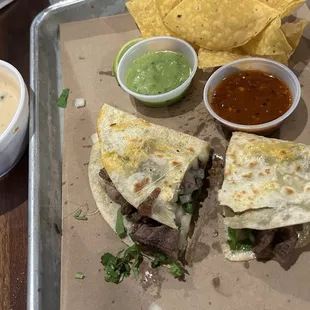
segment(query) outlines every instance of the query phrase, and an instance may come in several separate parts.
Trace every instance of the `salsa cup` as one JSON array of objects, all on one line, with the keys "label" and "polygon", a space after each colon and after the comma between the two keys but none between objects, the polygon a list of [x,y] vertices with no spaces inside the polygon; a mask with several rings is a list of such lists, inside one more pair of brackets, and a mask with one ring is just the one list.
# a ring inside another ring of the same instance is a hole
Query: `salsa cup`
[{"label": "salsa cup", "polygon": [[[261,58],[244,58],[230,63],[222,67],[213,73],[206,83],[204,90],[204,103],[209,113],[225,127],[226,127],[232,131],[239,131],[257,134],[268,135],[281,126],[284,121],[296,108],[300,100],[301,92],[300,84],[294,73],[287,67],[278,62],[269,59]],[[248,70],[258,70],[273,75],[285,83],[288,87],[292,96],[292,104],[289,110],[278,118],[269,122],[264,123],[257,125],[243,125],[231,122],[224,119],[217,114],[215,112],[212,108],[211,103],[212,98],[215,89],[222,80],[226,77],[237,72]]]},{"label": "salsa cup", "polygon": [[19,90],[20,94],[19,102],[15,114],[12,119],[5,131],[0,135],[0,177],[4,176],[7,173],[14,167],[23,155],[27,145],[28,141],[28,134],[27,134],[29,114],[29,108],[28,104],[29,98],[27,89],[23,79],[21,75],[15,67],[8,63],[4,61],[0,60],[0,74],[10,76],[17,85]]},{"label": "salsa cup", "polygon": [[[189,87],[196,72],[198,63],[197,55],[193,47],[183,40],[177,38],[166,36],[162,36],[158,37],[153,37],[137,43],[127,50],[120,61],[117,70],[117,75],[118,81],[123,90],[134,97],[139,101],[148,106],[153,107],[161,107],[170,105],[180,100],[186,93],[186,91]],[[134,92],[127,87],[126,84],[127,73],[134,60],[143,55],[151,52],[155,52],[158,51],[169,51],[181,53],[187,58],[191,67],[191,71],[190,75],[184,83],[169,92],[157,95],[144,95]]]}]

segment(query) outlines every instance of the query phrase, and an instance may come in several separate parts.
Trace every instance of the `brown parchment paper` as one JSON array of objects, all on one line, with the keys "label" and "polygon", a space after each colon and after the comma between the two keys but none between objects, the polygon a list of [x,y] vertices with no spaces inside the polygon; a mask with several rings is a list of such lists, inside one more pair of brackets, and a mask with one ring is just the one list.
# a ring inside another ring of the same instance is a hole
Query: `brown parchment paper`
[{"label": "brown parchment paper", "polygon": [[[219,230],[216,209],[216,194],[217,184],[211,183],[211,188],[207,189],[209,195],[200,211],[200,216],[190,245],[188,275],[185,282],[180,282],[172,278],[164,268],[152,270],[146,258],[141,267],[140,279],[127,278],[119,285],[104,282],[103,268],[100,262],[101,255],[108,251],[114,254],[125,246],[104,220],[99,213],[88,216],[88,221],[79,221],[74,218],[74,211],[81,207],[90,211],[97,210],[88,183],[88,165],[92,142],[90,136],[95,132],[97,113],[104,102],[148,120],[198,137],[210,141],[215,153],[223,155],[227,144],[225,133],[206,111],[202,101],[203,87],[208,77],[208,73],[197,72],[191,91],[183,101],[169,108],[157,109],[148,108],[136,103],[119,87],[111,73],[111,65],[115,54],[122,44],[140,35],[132,18],[128,14],[118,16],[61,25],[61,50],[63,86],[71,89],[68,106],[65,110],[64,128],[63,177],[62,275],[61,292],[62,309],[84,310],[121,309],[131,310],[146,309],[154,302],[163,309],[223,309],[243,310],[250,309],[266,310],[295,309],[310,309],[310,258],[309,247],[302,251],[295,264],[286,271],[275,262],[261,263],[254,261],[243,263],[233,263],[226,260],[221,253],[220,236],[216,237],[213,233]],[[310,51],[310,31],[307,27],[305,34],[291,62],[290,66],[298,76],[302,85],[302,99],[297,109],[293,114],[273,136],[310,144],[310,121],[308,121],[310,96],[310,69],[309,65]],[[74,98],[84,97],[87,102],[86,108],[76,109],[73,105]],[[309,11],[306,5],[296,13],[298,17],[310,19]],[[76,272],[84,272],[85,280],[74,279]]]}]

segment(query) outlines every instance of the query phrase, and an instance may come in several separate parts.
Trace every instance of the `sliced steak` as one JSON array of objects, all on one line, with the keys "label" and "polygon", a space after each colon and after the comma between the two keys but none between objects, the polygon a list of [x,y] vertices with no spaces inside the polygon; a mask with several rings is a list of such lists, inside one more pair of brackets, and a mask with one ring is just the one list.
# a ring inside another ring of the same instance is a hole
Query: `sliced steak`
[{"label": "sliced steak", "polygon": [[134,212],[134,213],[128,215],[127,218],[128,220],[134,224],[141,224],[142,222],[143,216],[139,215],[138,212]]},{"label": "sliced steak", "polygon": [[272,259],[273,257],[273,249],[272,245],[270,245],[264,249],[263,250],[259,252],[255,252],[257,260],[267,261]]},{"label": "sliced steak", "polygon": [[107,172],[104,168],[102,168],[99,173],[99,176],[103,179],[109,182],[111,182],[111,180]]},{"label": "sliced steak", "polygon": [[296,245],[298,241],[298,235],[295,229],[292,225],[291,227],[285,227],[276,229],[268,230],[257,231],[255,235],[255,241],[253,251],[256,255],[257,259],[266,260],[272,259],[282,264],[287,263],[292,253],[295,249]]},{"label": "sliced steak", "polygon": [[111,200],[119,204],[120,204],[121,208],[120,210],[123,216],[124,215],[128,215],[134,213],[136,210],[133,206],[126,201],[126,200],[120,193],[114,185],[112,181],[103,167],[99,172],[99,176],[106,181],[105,184],[105,189],[107,194]]},{"label": "sliced steak", "polygon": [[128,215],[132,214],[136,212],[136,210],[132,205],[127,202],[126,203],[121,205],[120,211],[122,215]]},{"label": "sliced steak", "polygon": [[298,235],[294,228],[295,227],[286,227],[278,229],[278,230],[275,237],[275,241],[276,243],[273,250],[273,259],[277,261],[281,264],[284,264],[288,262],[291,253],[294,252],[296,245],[298,241]]},{"label": "sliced steak", "polygon": [[132,237],[134,241],[146,246],[153,248],[154,250],[158,250],[162,252],[171,258],[175,259],[179,258],[178,257],[179,231],[171,228],[165,225],[155,226],[151,226],[147,224],[142,224],[133,232]]},{"label": "sliced steak", "polygon": [[260,232],[259,230],[255,236],[255,243],[253,248],[253,252],[257,254],[261,253],[263,251],[268,247],[270,246],[274,238],[275,232],[275,230],[261,230]]}]

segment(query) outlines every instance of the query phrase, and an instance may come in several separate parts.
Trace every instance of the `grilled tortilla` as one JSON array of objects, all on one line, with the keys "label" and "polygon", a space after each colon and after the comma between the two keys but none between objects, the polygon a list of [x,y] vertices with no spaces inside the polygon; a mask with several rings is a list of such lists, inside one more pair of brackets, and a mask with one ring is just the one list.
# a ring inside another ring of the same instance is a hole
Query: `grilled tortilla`
[{"label": "grilled tortilla", "polygon": [[[175,246],[179,249],[184,248],[192,214],[185,212],[182,204],[192,201],[192,194],[201,187],[204,176],[204,170],[209,159],[210,147],[209,143],[179,132],[157,125],[153,124],[105,104],[99,114],[97,126],[99,141],[93,147],[89,167],[89,179],[94,198],[101,213],[111,227],[115,230],[117,210],[122,210],[125,226],[135,241],[156,247],[169,256],[170,252],[170,247]],[[166,234],[167,249],[161,247],[158,236]],[[143,234],[153,235],[153,240],[143,241]],[[128,236],[124,241],[128,244],[133,242]],[[111,191],[117,192],[115,199],[111,195]],[[101,177],[98,175],[101,170]]]},{"label": "grilled tortilla", "polygon": [[[237,132],[233,134],[226,154],[225,175],[223,184],[218,196],[220,205],[224,207],[225,217],[224,222],[226,226],[238,231],[245,229],[254,231],[251,236],[254,251],[258,249],[259,238],[263,237],[267,240],[267,230],[271,244],[267,246],[275,245],[275,238],[281,239],[280,233],[284,233],[293,239],[298,247],[298,237],[304,230],[297,225],[310,222],[310,146],[287,141],[267,138],[250,134]],[[226,257],[232,260],[241,260],[255,258],[252,251],[246,251],[235,253],[230,252],[226,244]],[[288,227],[294,227],[295,234],[288,231]]]}]

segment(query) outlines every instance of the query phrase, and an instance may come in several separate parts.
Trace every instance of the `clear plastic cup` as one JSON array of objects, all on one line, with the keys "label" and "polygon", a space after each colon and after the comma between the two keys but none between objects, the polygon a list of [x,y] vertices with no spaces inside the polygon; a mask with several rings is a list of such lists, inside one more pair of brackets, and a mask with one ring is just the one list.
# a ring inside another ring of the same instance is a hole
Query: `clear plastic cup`
[{"label": "clear plastic cup", "polygon": [[[193,47],[183,40],[177,38],[166,36],[162,36],[160,37],[155,37],[143,40],[137,43],[127,50],[121,59],[118,66],[117,71],[118,82],[123,89],[125,91],[147,106],[156,107],[168,106],[180,100],[186,93],[186,91],[190,85],[197,69],[198,61],[197,55]],[[126,85],[127,72],[134,60],[143,55],[151,52],[155,52],[157,51],[170,51],[182,53],[188,60],[191,67],[191,73],[187,80],[177,88],[166,93],[155,95],[144,95],[131,91]]]},{"label": "clear plastic cup", "polygon": [[6,129],[0,136],[0,177],[4,176],[7,173],[15,166],[22,156],[26,148],[28,142],[28,138],[29,102],[29,98],[27,89],[23,79],[21,75],[17,69],[9,63],[0,60],[0,74],[10,76],[13,81],[17,84],[20,91],[20,97],[16,112],[9,125]]},{"label": "clear plastic cup", "polygon": [[[278,62],[269,59],[261,58],[244,58],[230,63],[222,67],[213,73],[206,83],[204,90],[204,103],[210,114],[224,126],[233,131],[240,131],[265,135],[269,134],[281,126],[283,122],[296,108],[300,100],[301,92],[300,84],[294,73],[287,67]],[[230,122],[222,118],[213,111],[210,103],[215,89],[220,82],[226,77],[237,72],[238,72],[247,70],[257,70],[268,73],[278,78],[288,86],[292,96],[292,104],[289,110],[284,114],[275,120],[265,123],[257,125],[243,125]]]}]

